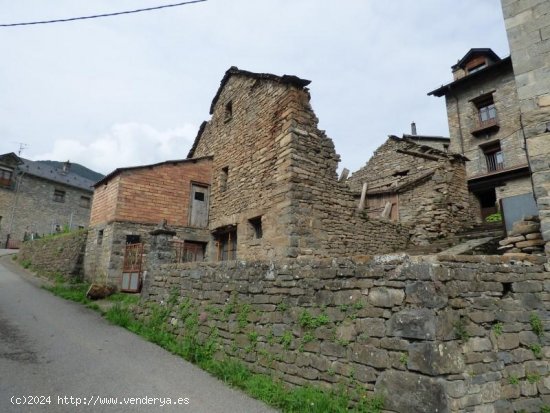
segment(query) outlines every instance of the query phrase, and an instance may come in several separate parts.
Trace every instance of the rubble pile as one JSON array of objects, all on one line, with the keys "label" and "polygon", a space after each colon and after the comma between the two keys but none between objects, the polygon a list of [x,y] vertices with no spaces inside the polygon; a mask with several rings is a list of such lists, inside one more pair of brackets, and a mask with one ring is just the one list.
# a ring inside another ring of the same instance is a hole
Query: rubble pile
[{"label": "rubble pile", "polygon": [[540,220],[538,216],[527,216],[522,220],[515,222],[511,231],[509,232],[508,237],[499,242],[500,246],[498,250],[503,251],[505,255],[520,253],[535,254],[544,254],[544,243],[540,229]]}]

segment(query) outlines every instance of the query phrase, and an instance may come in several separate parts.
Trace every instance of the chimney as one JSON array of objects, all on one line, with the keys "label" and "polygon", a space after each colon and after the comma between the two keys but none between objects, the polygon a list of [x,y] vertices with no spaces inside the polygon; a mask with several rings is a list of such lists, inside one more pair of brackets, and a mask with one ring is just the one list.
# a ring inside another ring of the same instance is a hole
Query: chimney
[{"label": "chimney", "polygon": [[412,122],[411,125],[411,135],[417,135],[417,131],[415,122]]},{"label": "chimney", "polygon": [[62,170],[63,174],[68,174],[70,172],[71,164],[69,160],[67,160],[63,165],[63,166]]}]

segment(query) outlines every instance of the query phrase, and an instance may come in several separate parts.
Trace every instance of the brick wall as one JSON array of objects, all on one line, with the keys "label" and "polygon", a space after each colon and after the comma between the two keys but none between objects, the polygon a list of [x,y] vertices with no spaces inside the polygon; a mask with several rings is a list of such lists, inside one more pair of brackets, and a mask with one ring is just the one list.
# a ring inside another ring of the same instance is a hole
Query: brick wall
[{"label": "brick wall", "polygon": [[264,261],[156,265],[149,269],[139,314],[147,318],[152,304],[172,307],[165,327],[175,334],[186,336],[185,322],[190,317],[197,317],[199,324],[198,340],[213,340],[220,355],[238,359],[255,371],[274,375],[290,385],[341,386],[360,387],[385,396],[385,411],[403,413],[418,411],[463,413],[472,411],[501,413],[519,411],[538,412],[543,404],[550,404],[549,356],[550,350],[549,285],[540,258],[531,257],[526,262],[498,256],[481,256],[409,257],[401,255],[337,259]]},{"label": "brick wall", "polygon": [[106,182],[106,183],[96,187],[94,191],[93,196],[90,220],[90,226],[94,226],[100,223],[111,221],[115,219],[117,206],[118,194],[121,176],[119,175]]}]

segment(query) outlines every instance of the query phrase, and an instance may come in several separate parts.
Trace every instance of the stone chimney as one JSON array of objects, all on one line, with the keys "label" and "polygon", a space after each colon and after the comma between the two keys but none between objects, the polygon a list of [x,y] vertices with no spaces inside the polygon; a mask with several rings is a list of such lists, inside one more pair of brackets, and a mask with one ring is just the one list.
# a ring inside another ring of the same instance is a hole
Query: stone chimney
[{"label": "stone chimney", "polygon": [[417,135],[417,131],[415,122],[412,122],[411,125],[411,135]]},{"label": "stone chimney", "polygon": [[63,166],[62,170],[63,174],[68,174],[70,172],[71,164],[69,160],[67,160],[63,165]]}]

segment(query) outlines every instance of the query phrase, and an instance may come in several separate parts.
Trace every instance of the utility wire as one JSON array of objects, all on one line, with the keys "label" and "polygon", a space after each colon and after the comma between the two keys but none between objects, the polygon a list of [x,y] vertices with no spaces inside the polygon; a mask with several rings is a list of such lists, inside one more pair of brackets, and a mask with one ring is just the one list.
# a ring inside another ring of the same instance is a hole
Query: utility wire
[{"label": "utility wire", "polygon": [[182,6],[190,4],[204,2],[208,0],[191,0],[188,1],[172,4],[163,5],[154,7],[138,9],[126,11],[94,15],[77,17],[62,19],[39,21],[17,23],[5,24],[0,24],[0,27],[8,27],[21,26],[34,25],[67,22],[71,21],[91,19],[115,16],[143,12],[175,7]]}]

